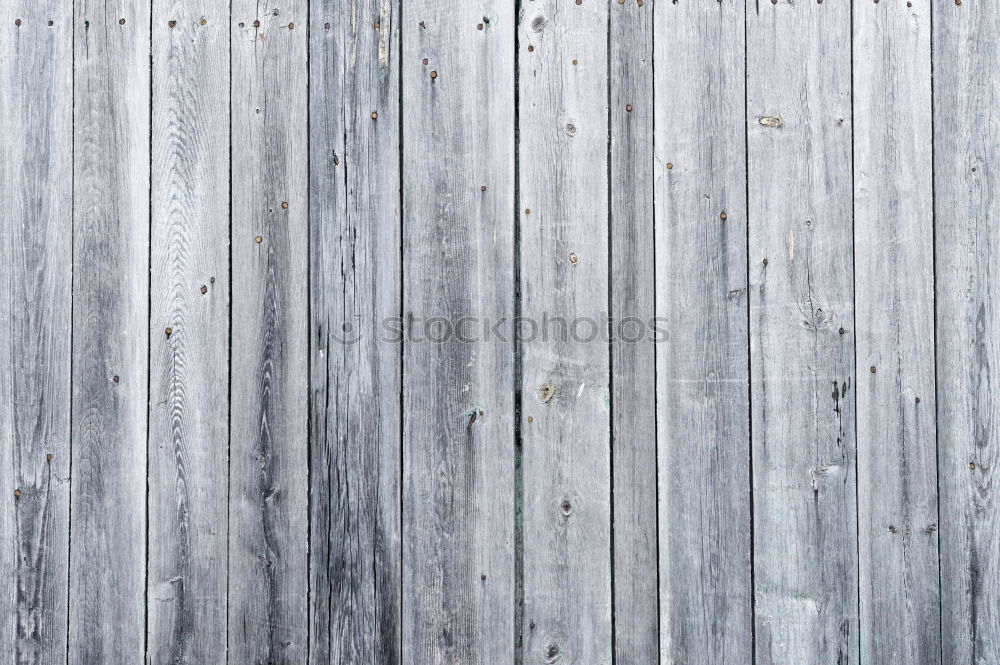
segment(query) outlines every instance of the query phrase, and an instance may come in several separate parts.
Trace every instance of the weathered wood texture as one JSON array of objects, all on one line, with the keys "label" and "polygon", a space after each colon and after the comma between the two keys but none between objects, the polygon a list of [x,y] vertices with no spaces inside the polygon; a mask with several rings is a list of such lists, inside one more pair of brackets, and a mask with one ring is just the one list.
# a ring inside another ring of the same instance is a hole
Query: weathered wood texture
[{"label": "weathered wood texture", "polygon": [[152,145],[150,335],[148,618],[147,662],[177,665],[225,661],[227,645],[228,543],[229,244],[229,3],[208,8],[192,0],[176,0],[152,6]]},{"label": "weathered wood texture", "polygon": [[0,232],[0,617],[0,641],[17,665],[237,663],[249,665],[714,664],[988,664],[1000,659],[1000,546],[991,370],[997,360],[993,223],[1000,11],[985,3],[920,0],[482,0],[478,3],[437,0],[6,0],[0,3],[0,185],[8,203]]},{"label": "weathered wood texture", "polygon": [[[514,360],[512,340],[484,336],[480,322],[514,315],[514,8],[511,2],[445,3],[429,0],[403,1],[402,41],[404,329],[403,408],[404,430],[403,559],[423,563],[403,568],[403,662],[409,665],[464,663],[471,665],[514,661]],[[460,325],[455,335],[439,343],[446,331],[433,317],[447,317],[452,323],[473,316],[473,325]],[[384,109],[388,121],[397,117],[396,109]]]},{"label": "weathered wood texture", "polygon": [[1000,155],[1000,125],[994,111],[1000,98],[1000,81],[995,68],[1000,51],[1000,7],[978,2],[960,6],[948,4],[934,7],[934,149],[936,244],[938,435],[943,663],[1000,663],[1000,517],[995,479],[1000,456],[994,423],[1000,412],[1000,396],[992,379],[992,370],[1000,360],[1000,341],[997,310],[1000,284],[1000,237],[995,228],[998,201],[996,162]]},{"label": "weathered wood texture", "polygon": [[35,665],[66,663],[66,639],[69,527],[70,403],[70,339],[72,260],[72,87],[72,9],[56,1],[21,0],[0,5],[0,117],[4,121],[0,155],[0,178],[8,205],[0,238],[0,330],[4,330],[0,353],[0,489],[4,497],[0,510],[0,641],[10,662]]},{"label": "weathered wood texture", "polygon": [[309,289],[307,131],[307,1],[298,0],[282,3],[233,0],[231,33],[232,211],[232,294],[229,545],[229,662],[276,665],[306,662],[308,648],[308,368],[309,364],[308,301]]},{"label": "weathered wood texture", "polygon": [[650,322],[655,318],[655,276],[653,187],[655,170],[653,156],[653,4],[629,2],[610,4],[609,44],[610,128],[610,277],[612,330],[611,385],[612,460],[613,467],[614,628],[615,662],[625,665],[656,663],[658,658],[659,611],[655,589],[657,562],[657,503],[655,347]]},{"label": "weathered wood texture", "polygon": [[[608,168],[609,110],[607,33],[609,3],[590,1],[573,4],[560,0],[541,0],[523,5],[518,25],[519,91],[519,199],[521,314],[537,323],[539,334],[522,340],[523,558],[523,663],[555,662],[606,663],[612,662],[610,382],[610,357],[608,341],[609,269]],[[620,121],[627,112],[621,105],[609,112]]]},{"label": "weathered wood texture", "polygon": [[655,100],[670,100],[655,106],[656,229],[656,312],[667,319],[669,341],[657,353],[661,653],[666,662],[745,664],[752,661],[750,458],[747,307],[747,240],[744,47],[745,1],[725,0],[718,2],[658,3],[655,27]]},{"label": "weathered wood texture", "polygon": [[764,3],[747,11],[747,95],[751,361],[756,659],[757,664],[858,662],[857,540],[856,481],[855,471],[851,80],[851,6],[847,3]]},{"label": "weathered wood texture", "polygon": [[903,662],[919,665],[941,662],[939,609],[935,400],[931,99],[930,0],[913,0],[909,5],[899,2],[859,3],[854,6],[854,156],[856,303],[856,352],[861,661],[870,663]]},{"label": "weathered wood texture", "polygon": [[401,467],[400,428],[401,346],[384,339],[383,321],[401,318],[401,241],[399,81],[400,15],[398,2],[357,2],[348,13],[340,0],[312,1],[310,20],[310,128],[311,358],[310,590],[311,662],[396,665],[400,662],[401,564],[400,481]]},{"label": "weathered wood texture", "polygon": [[68,662],[73,663],[135,663],[143,660],[145,637],[147,424],[149,280],[150,0],[81,0],[75,4],[73,262],[72,479]]}]

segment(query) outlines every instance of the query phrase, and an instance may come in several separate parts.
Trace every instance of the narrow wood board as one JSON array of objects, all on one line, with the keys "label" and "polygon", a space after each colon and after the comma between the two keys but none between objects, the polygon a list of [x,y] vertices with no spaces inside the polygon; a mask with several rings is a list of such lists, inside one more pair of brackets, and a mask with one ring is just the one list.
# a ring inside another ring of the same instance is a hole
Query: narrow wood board
[{"label": "narrow wood board", "polygon": [[134,664],[144,659],[145,636],[148,372],[149,279],[150,81],[150,0],[80,0],[75,3],[74,48],[74,114],[72,455],[71,528],[68,663]]},{"label": "narrow wood board", "polygon": [[400,663],[401,573],[401,445],[401,342],[385,338],[385,323],[401,321],[401,234],[399,80],[399,2],[359,3],[348,13],[339,0],[313,1],[310,11],[310,105],[311,363],[310,588],[311,662],[393,665]]},{"label": "narrow wood board", "polygon": [[855,238],[856,294],[856,350],[861,662],[903,662],[921,665],[941,663],[938,568],[937,460],[935,437],[935,383],[931,101],[930,0],[857,4],[854,8]]},{"label": "narrow wood board", "polygon": [[234,0],[232,4],[231,46],[232,52],[232,274],[238,276],[232,291],[229,554],[229,662],[236,663],[302,664],[308,656],[308,380],[309,370],[308,297],[307,30],[307,1],[298,0],[282,3]]},{"label": "narrow wood board", "polygon": [[148,614],[147,663],[176,665],[225,662],[227,646],[228,542],[229,293],[230,177],[229,144],[229,6],[225,1],[210,8],[191,0],[154,4],[152,22],[152,145],[150,338]]},{"label": "narrow wood board", "polygon": [[[521,345],[521,411],[523,494],[523,663],[555,662],[605,664],[612,663],[610,354],[607,319],[609,303],[609,108],[607,31],[609,3],[592,0],[541,0],[523,4],[518,27],[519,93],[519,198],[521,314],[528,320]],[[620,123],[627,110],[622,106],[610,110]]]},{"label": "narrow wood board", "polygon": [[995,481],[1000,452],[993,424],[1000,413],[1000,398],[992,384],[991,369],[1000,359],[997,319],[1000,239],[994,221],[998,203],[993,165],[1000,156],[1000,127],[994,113],[1000,90],[995,68],[1000,51],[996,36],[1000,30],[1000,9],[995,4],[972,2],[961,5],[936,4],[933,20],[934,131],[937,391],[938,397],[937,419],[940,502],[940,554],[943,663],[1000,663],[1000,517]]},{"label": "narrow wood board", "polygon": [[657,548],[656,379],[654,209],[653,196],[655,169],[653,154],[653,32],[654,4],[628,0],[610,4],[609,42],[611,114],[610,179],[610,272],[612,331],[612,425],[615,661],[621,663],[656,663],[658,658],[659,612],[656,590]]},{"label": "narrow wood board", "polygon": [[[483,324],[514,316],[514,5],[504,0],[446,4],[431,0],[403,1],[402,42],[404,327],[403,414],[403,662],[409,665],[461,663],[469,665],[514,661],[514,348],[511,338],[484,334]],[[396,109],[375,108],[379,123],[396,118]]]},{"label": "narrow wood board", "polygon": [[0,146],[0,175],[7,201],[4,230],[0,237],[0,328],[5,332],[0,359],[0,489],[4,498],[0,506],[0,642],[17,664],[52,665],[66,662],[69,533],[70,395],[72,288],[72,93],[73,10],[56,1],[21,0],[0,6],[0,115],[4,120],[4,138]]},{"label": "narrow wood board", "polygon": [[755,619],[757,664],[858,662],[858,619],[854,348],[851,57],[851,6],[846,3],[763,3],[747,10],[747,97],[753,472]]},{"label": "narrow wood board", "polygon": [[752,662],[750,459],[748,359],[745,79],[745,1],[723,0],[719,2],[658,3],[654,35],[655,46],[656,285],[656,312],[665,319],[669,341],[657,355],[661,655],[664,662],[737,665]]}]

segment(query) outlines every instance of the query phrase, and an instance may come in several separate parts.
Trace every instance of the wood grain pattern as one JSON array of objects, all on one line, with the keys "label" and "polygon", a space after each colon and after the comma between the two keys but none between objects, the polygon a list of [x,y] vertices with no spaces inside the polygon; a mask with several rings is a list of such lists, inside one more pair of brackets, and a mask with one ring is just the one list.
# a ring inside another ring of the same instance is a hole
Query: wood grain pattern
[{"label": "wood grain pattern", "polygon": [[[523,577],[524,600],[523,663],[528,664],[560,662],[602,665],[612,663],[610,420],[610,358],[606,319],[609,299],[608,140],[609,135],[607,30],[609,3],[586,0],[576,5],[562,0],[541,0],[523,5],[518,27],[519,103],[520,266],[522,314],[550,335],[523,339],[522,353]],[[628,112],[621,106],[611,109],[611,116],[623,116]]]},{"label": "wood grain pattern", "polygon": [[72,296],[72,96],[64,92],[72,87],[72,11],[57,1],[21,0],[0,5],[0,110],[4,138],[0,145],[0,178],[8,201],[0,241],[0,328],[5,332],[0,349],[0,489],[4,498],[0,506],[0,638],[10,661],[21,665],[53,665],[66,662],[68,558],[69,552],[70,372]]},{"label": "wood grain pattern", "polygon": [[661,652],[665,663],[746,664],[752,662],[749,425],[748,365],[744,43],[745,3],[741,1],[658,3],[655,30],[655,99],[670,101],[656,104],[656,312],[667,319],[670,340],[657,355]]},{"label": "wood grain pattern", "polygon": [[229,546],[229,661],[256,665],[300,664],[307,660],[308,618],[308,307],[307,32],[307,1],[298,0],[282,3],[236,0],[232,2],[231,47],[232,51],[232,272],[238,276],[232,291],[232,333]]},{"label": "wood grain pattern", "polygon": [[310,20],[310,165],[311,301],[311,401],[312,405],[310,575],[311,663],[400,664],[401,573],[400,508],[401,457],[400,436],[401,347],[384,338],[386,321],[401,321],[401,242],[399,78],[400,19],[399,2],[354,2],[348,12],[339,0],[312,2]]},{"label": "wood grain pattern", "polygon": [[851,9],[848,3],[762,4],[761,8],[747,11],[747,95],[752,419],[756,660],[758,664],[858,662],[857,542],[854,351],[851,114]]},{"label": "wood grain pattern", "polygon": [[854,14],[855,186],[856,350],[861,662],[906,662],[916,665],[940,663],[937,485],[935,427],[935,376],[931,151],[930,0],[914,0],[909,8],[902,3],[858,3]]},{"label": "wood grain pattern", "polygon": [[[514,661],[514,360],[512,339],[483,335],[482,322],[511,318],[514,304],[514,5],[503,0],[474,3],[442,3],[435,0],[404,0],[402,34],[404,324],[405,328],[403,387],[404,438],[403,561],[422,563],[403,567],[403,662],[410,665],[510,663]],[[455,335],[439,343],[444,328],[433,317],[447,317],[454,325],[464,317],[473,317]],[[385,110],[390,121],[396,112]]]},{"label": "wood grain pattern", "polygon": [[938,406],[937,417],[940,502],[940,553],[943,663],[986,663],[1000,661],[1000,523],[995,476],[1000,457],[994,426],[1000,405],[991,376],[1000,355],[997,321],[998,256],[1000,239],[992,223],[999,203],[994,165],[1000,154],[1000,125],[993,112],[1000,92],[995,64],[1000,51],[996,38],[1000,24],[1000,8],[986,3],[935,6],[933,21],[935,232],[937,315],[936,341]]},{"label": "wood grain pattern", "polygon": [[615,661],[624,665],[656,663],[659,651],[659,611],[655,587],[657,564],[657,526],[656,407],[655,351],[650,323],[655,318],[654,188],[653,130],[654,108],[653,83],[653,3],[611,3],[609,40],[611,119],[610,172],[610,259],[611,315],[613,320],[611,418],[612,425]]},{"label": "wood grain pattern", "polygon": [[149,284],[150,0],[80,0],[75,3],[74,158],[73,238],[74,248],[73,313],[71,552],[70,566],[68,662],[74,663],[134,664],[145,657],[146,508]]},{"label": "wood grain pattern", "polygon": [[176,665],[225,661],[227,645],[228,512],[229,272],[229,3],[218,3],[209,14],[193,0],[153,4],[152,35],[153,52],[150,337],[149,549],[147,662]]}]

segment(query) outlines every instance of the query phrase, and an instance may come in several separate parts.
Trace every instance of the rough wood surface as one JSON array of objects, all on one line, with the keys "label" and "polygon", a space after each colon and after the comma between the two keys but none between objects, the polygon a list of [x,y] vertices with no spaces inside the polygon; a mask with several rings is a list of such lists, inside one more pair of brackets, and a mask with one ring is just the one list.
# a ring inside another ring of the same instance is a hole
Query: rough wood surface
[{"label": "rough wood surface", "polygon": [[229,331],[229,3],[209,8],[192,0],[155,3],[152,20],[153,52],[150,335],[148,618],[147,663],[172,665],[225,662],[227,648]]},{"label": "rough wood surface", "polygon": [[0,505],[0,640],[10,661],[19,665],[53,665],[66,662],[66,640],[69,524],[70,409],[70,324],[72,309],[72,96],[65,92],[72,89],[72,9],[56,1],[19,0],[0,5],[0,109],[4,137],[0,145],[0,177],[7,202],[0,242],[0,328],[4,333],[0,349],[0,490],[4,498]]},{"label": "rough wood surface", "polygon": [[308,642],[308,370],[309,362],[308,306],[307,35],[307,1],[282,3],[233,0],[231,33],[232,101],[232,271],[235,278],[232,295],[229,552],[229,662],[259,665],[301,664],[307,660]]},{"label": "rough wood surface", "polygon": [[935,429],[935,399],[931,99],[930,0],[913,0],[908,8],[903,2],[859,3],[854,7],[854,46],[856,349],[861,661],[866,663],[903,662],[919,665],[940,663],[937,487]]},{"label": "rough wood surface", "polygon": [[934,7],[934,130],[936,245],[938,438],[943,663],[1000,663],[1000,515],[995,478],[1000,455],[993,427],[1000,412],[1000,397],[992,380],[992,369],[1000,360],[997,319],[1000,242],[994,221],[999,203],[994,165],[1000,156],[1000,126],[994,112],[1000,93],[996,64],[1000,51],[996,36],[1000,30],[1000,9],[995,4],[971,3],[960,6],[949,4]]},{"label": "rough wood surface", "polygon": [[748,366],[744,43],[745,3],[741,0],[713,2],[658,3],[655,27],[655,121],[657,314],[666,318],[670,341],[660,346],[657,356],[661,652],[666,663],[746,664],[752,661],[750,465]]},{"label": "rough wood surface", "polygon": [[[500,0],[482,3],[442,3],[435,0],[403,1],[402,42],[404,316],[407,338],[404,344],[404,434],[403,557],[422,564],[403,567],[403,662],[408,665],[514,663],[514,387],[512,341],[482,335],[481,321],[513,316],[514,278],[514,16],[512,3]],[[444,329],[432,317],[475,317],[451,338],[438,344]]]},{"label": "rough wood surface", "polygon": [[383,322],[401,317],[401,218],[399,181],[399,2],[354,2],[348,12],[340,0],[324,0],[311,3],[310,86],[311,375],[311,410],[310,662],[396,665],[400,662],[401,564],[400,484],[401,464],[400,429],[401,345],[384,339]]},{"label": "rough wood surface", "polygon": [[[522,340],[521,423],[523,458],[523,662],[529,664],[558,662],[603,664],[612,662],[610,380],[608,333],[609,274],[608,163],[609,111],[607,32],[609,3],[587,0],[574,5],[562,0],[541,0],[523,4],[518,27],[519,89],[519,198],[521,313],[538,324],[539,336]],[[619,123],[627,111],[621,106],[609,110]]]},{"label": "rough wood surface", "polygon": [[71,517],[68,663],[133,664],[144,660],[146,571],[147,436],[149,276],[150,0],[80,0],[75,4],[74,69],[73,323]]},{"label": "rough wood surface", "polygon": [[655,316],[655,298],[653,125],[654,113],[653,80],[653,4],[629,2],[610,4],[609,40],[611,119],[610,172],[610,254],[611,315],[613,322],[611,414],[612,430],[615,661],[624,665],[654,663],[658,660],[659,611],[655,589],[657,562],[657,506],[655,349],[650,322]]},{"label": "rough wood surface", "polygon": [[845,663],[858,661],[857,536],[854,400],[853,228],[851,148],[851,8],[848,3],[768,3],[747,11],[747,95],[751,360],[756,664]]}]

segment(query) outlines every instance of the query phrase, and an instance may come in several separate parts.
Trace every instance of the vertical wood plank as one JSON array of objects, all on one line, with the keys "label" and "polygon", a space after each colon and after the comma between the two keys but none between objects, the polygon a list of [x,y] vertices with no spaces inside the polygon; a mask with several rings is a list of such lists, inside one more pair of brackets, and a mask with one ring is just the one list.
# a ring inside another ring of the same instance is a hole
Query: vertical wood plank
[{"label": "vertical wood plank", "polygon": [[[403,662],[412,665],[463,663],[469,665],[514,661],[514,425],[512,341],[487,333],[483,324],[512,317],[514,298],[514,5],[506,0],[454,3],[408,0],[403,3],[403,229],[405,340],[404,351]],[[395,109],[373,108],[379,123],[396,119]]]},{"label": "vertical wood plank", "polygon": [[930,0],[910,2],[857,3],[854,8],[855,199],[856,349],[861,655],[862,662],[905,662],[917,665],[940,662],[940,651],[936,471],[931,146]]},{"label": "vertical wood plank", "polygon": [[313,1],[310,18],[310,185],[311,281],[311,383],[312,427],[310,577],[311,662],[395,665],[400,662],[401,577],[400,504],[400,437],[401,345],[384,339],[384,322],[401,320],[399,76],[399,2],[355,2],[348,11],[339,0]]},{"label": "vertical wood plank", "polygon": [[234,0],[232,4],[231,46],[232,56],[232,270],[235,285],[232,292],[231,417],[230,421],[229,658],[232,663],[272,664],[301,663],[307,659],[308,610],[307,499],[308,469],[308,319],[307,16],[306,0],[274,1]]},{"label": "vertical wood plank", "polygon": [[610,22],[611,168],[611,242],[612,390],[613,480],[615,661],[623,665],[656,663],[658,659],[659,611],[655,586],[657,563],[657,505],[655,353],[650,322],[655,318],[654,187],[653,132],[654,107],[653,86],[653,4],[624,0],[611,4]]},{"label": "vertical wood plank", "polygon": [[72,236],[72,11],[61,2],[21,0],[0,6],[0,110],[4,137],[0,145],[0,175],[8,205],[0,242],[0,327],[5,332],[0,359],[0,489],[4,497],[0,514],[0,639],[13,663],[34,665],[66,663],[66,638],[69,529],[69,511]]},{"label": "vertical wood plank", "polygon": [[993,424],[1000,411],[1000,401],[992,384],[991,369],[1000,359],[997,343],[998,269],[996,257],[1000,251],[1000,235],[994,229],[998,203],[994,165],[1000,154],[1000,128],[994,112],[1000,93],[1000,82],[994,73],[1000,50],[996,37],[1000,29],[1000,7],[979,2],[960,5],[940,4],[933,15],[934,134],[936,242],[937,358],[940,513],[940,553],[943,663],[1000,663],[1000,525],[994,481],[1000,454]]},{"label": "vertical wood plank", "polygon": [[656,121],[656,192],[657,314],[667,318],[670,341],[657,356],[660,553],[661,651],[665,662],[746,664],[752,661],[748,357],[745,130],[745,1],[723,0],[719,2],[658,3],[655,29],[656,91]]},{"label": "vertical wood plank", "polygon": [[854,350],[851,107],[851,8],[849,3],[768,3],[747,9],[747,97],[750,285],[756,653],[757,664],[857,662],[858,658],[856,459],[854,411]]},{"label": "vertical wood plank", "polygon": [[[522,345],[523,581],[524,595],[523,662],[532,664],[556,661],[601,664],[612,662],[612,624],[610,514],[610,356],[608,344],[608,115],[608,3],[597,0],[541,0],[523,4],[518,26],[519,72],[519,207],[522,314],[529,320]],[[610,110],[620,123],[626,112],[623,106]]]},{"label": "vertical wood plank", "polygon": [[152,36],[153,60],[150,335],[150,422],[148,624],[148,663],[224,663],[227,646],[228,457],[229,231],[229,3],[206,7],[193,0],[175,0],[153,5]]},{"label": "vertical wood plank", "polygon": [[147,436],[149,285],[150,0],[79,0],[75,3],[74,266],[72,424],[72,469],[69,663],[135,663],[144,660],[145,624]]}]

